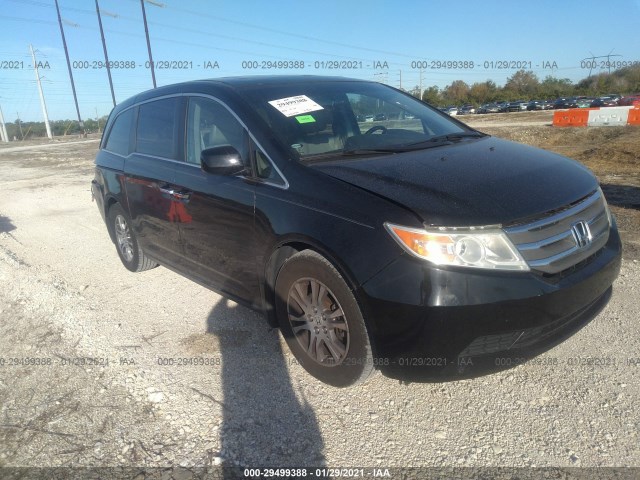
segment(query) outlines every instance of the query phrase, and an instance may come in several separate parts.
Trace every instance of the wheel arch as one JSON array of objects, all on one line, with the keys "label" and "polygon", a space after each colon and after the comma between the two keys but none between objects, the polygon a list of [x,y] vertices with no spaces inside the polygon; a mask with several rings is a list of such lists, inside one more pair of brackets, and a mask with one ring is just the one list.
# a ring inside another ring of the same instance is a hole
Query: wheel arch
[{"label": "wheel arch", "polygon": [[109,210],[116,204],[120,203],[115,196],[109,195],[105,198],[104,207],[104,213],[106,221],[108,233],[113,243],[115,243],[115,233],[112,226],[110,221],[108,221],[109,217]]},{"label": "wheel arch", "polygon": [[350,269],[333,254],[330,249],[310,239],[304,238],[290,238],[280,242],[279,244],[275,246],[265,264],[263,281],[264,291],[264,309],[268,324],[273,327],[277,327],[278,325],[275,308],[275,285],[279,270],[289,258],[298,253],[304,250],[312,250],[326,258],[338,271],[354,294],[354,296],[359,285]]}]

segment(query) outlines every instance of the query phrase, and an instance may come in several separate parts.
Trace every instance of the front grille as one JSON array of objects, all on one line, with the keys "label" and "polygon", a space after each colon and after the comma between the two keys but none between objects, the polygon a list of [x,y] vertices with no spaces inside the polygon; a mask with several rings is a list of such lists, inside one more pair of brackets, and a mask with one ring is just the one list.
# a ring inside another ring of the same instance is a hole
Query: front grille
[{"label": "front grille", "polygon": [[[504,229],[506,233],[529,265],[531,269],[546,274],[555,274],[572,267],[596,253],[607,243],[610,225],[602,192],[598,190],[584,199],[560,211],[554,211],[543,217],[527,224],[509,227]],[[579,246],[573,227],[580,222],[587,224],[590,235],[590,241],[587,245]]]}]

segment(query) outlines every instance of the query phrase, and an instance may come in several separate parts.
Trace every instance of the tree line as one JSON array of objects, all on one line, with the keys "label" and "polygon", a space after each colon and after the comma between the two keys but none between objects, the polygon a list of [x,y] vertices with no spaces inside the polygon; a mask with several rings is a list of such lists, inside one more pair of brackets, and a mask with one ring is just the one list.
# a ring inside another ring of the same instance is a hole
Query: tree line
[{"label": "tree line", "polygon": [[[425,89],[421,96],[422,100],[435,106],[458,105],[469,103],[477,105],[493,102],[502,101],[545,99],[554,99],[560,97],[583,96],[599,96],[611,93],[628,94],[640,92],[640,66],[632,66],[613,71],[589,76],[576,83],[567,78],[559,78],[549,75],[542,80],[532,71],[519,70],[506,80],[505,85],[501,87],[491,80],[469,84],[461,80],[456,80],[443,88],[432,86]],[[419,86],[410,91],[416,97],[420,98]]]},{"label": "tree line", "polygon": [[[77,120],[64,120],[50,121],[51,132],[54,137],[69,135],[79,135],[85,133],[100,133],[107,120],[108,116],[104,116],[101,118],[84,120],[84,133]],[[22,140],[31,138],[46,137],[46,128],[44,122],[25,122],[17,119],[13,122],[5,123],[9,140]]]}]

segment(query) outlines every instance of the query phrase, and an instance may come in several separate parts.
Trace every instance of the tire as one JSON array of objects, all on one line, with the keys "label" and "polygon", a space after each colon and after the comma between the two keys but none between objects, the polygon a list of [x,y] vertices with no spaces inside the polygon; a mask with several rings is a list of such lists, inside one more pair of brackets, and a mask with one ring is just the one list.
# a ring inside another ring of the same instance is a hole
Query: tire
[{"label": "tire", "polygon": [[364,382],[372,373],[374,369],[372,350],[366,326],[356,299],[342,276],[328,260],[316,252],[305,250],[290,257],[279,270],[275,285],[275,304],[279,325],[290,349],[297,360],[311,375],[325,383],[338,387],[345,387]]},{"label": "tire", "polygon": [[131,222],[129,217],[119,204],[115,203],[108,211],[109,227],[111,229],[118,254],[124,266],[129,270],[133,272],[139,272],[151,269],[159,265],[147,257],[139,245],[136,237],[131,226]]}]

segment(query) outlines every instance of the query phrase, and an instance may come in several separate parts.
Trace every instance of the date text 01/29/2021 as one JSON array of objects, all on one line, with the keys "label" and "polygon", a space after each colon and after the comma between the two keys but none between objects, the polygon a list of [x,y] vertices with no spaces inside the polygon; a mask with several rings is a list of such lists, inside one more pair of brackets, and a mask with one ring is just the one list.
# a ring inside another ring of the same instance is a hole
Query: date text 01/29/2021
[{"label": "date text 01/29/2021", "polygon": [[325,479],[338,477],[345,478],[391,478],[391,473],[389,469],[385,468],[306,468],[247,468],[243,469],[243,476],[247,478],[306,478],[304,477]]}]

